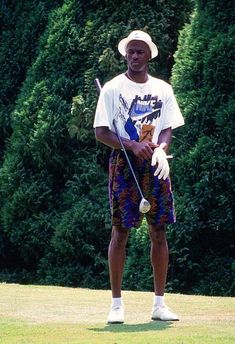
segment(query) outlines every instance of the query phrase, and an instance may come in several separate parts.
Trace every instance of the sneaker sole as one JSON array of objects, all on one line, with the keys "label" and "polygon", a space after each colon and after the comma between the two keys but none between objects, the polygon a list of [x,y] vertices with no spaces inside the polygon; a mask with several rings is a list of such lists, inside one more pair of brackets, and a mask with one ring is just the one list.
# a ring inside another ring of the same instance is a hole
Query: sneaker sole
[{"label": "sneaker sole", "polygon": [[158,318],[150,318],[155,321],[157,320],[160,321],[179,321],[179,319],[166,319],[166,320]]}]

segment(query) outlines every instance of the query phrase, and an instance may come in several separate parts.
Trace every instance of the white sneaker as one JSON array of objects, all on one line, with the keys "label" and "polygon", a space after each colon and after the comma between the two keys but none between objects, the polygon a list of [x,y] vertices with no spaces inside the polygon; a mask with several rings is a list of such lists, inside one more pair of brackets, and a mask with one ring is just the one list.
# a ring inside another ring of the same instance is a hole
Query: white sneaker
[{"label": "white sneaker", "polygon": [[122,306],[117,306],[115,307],[111,307],[108,317],[108,318],[107,322],[109,323],[118,324],[122,324],[124,321],[124,307]]},{"label": "white sneaker", "polygon": [[168,309],[167,306],[154,306],[152,312],[152,320],[172,321],[178,321],[179,319],[178,315],[176,314],[175,314]]}]

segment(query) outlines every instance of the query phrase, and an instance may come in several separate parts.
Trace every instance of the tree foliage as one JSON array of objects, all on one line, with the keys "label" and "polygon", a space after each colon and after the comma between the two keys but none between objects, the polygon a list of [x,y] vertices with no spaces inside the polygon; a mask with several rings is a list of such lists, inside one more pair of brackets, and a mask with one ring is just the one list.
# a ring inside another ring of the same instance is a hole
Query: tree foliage
[{"label": "tree foliage", "polygon": [[[234,42],[235,32],[233,22],[234,4],[231,0],[224,3],[217,1],[199,1],[191,23],[185,27],[180,37],[178,50],[175,57],[176,63],[173,69],[173,76],[172,80],[179,102],[184,110],[186,125],[180,133],[180,138],[187,144],[179,146],[175,140],[174,150],[176,158],[173,166],[174,178],[174,184],[176,189],[178,209],[178,223],[171,231],[171,235],[178,241],[174,246],[175,251],[173,269],[177,271],[179,275],[184,274],[184,288],[213,295],[217,294],[230,295],[234,292],[232,265],[234,248],[233,232],[234,186],[234,148],[232,134],[234,130],[234,86],[235,75],[234,62]],[[182,269],[178,263],[184,258]],[[182,254],[182,246],[188,249]],[[215,279],[220,280],[219,284],[215,284]],[[183,236],[180,241],[178,235]]]},{"label": "tree foliage", "polygon": [[[166,80],[170,77],[179,31],[187,20],[192,8],[192,1],[105,1],[90,0],[86,1],[65,0],[48,2],[35,0],[20,2],[3,1],[3,6],[0,59],[2,67],[1,72],[1,147],[0,190],[1,201],[0,214],[0,250],[2,279],[6,280],[100,287],[108,286],[107,269],[107,247],[110,235],[110,221],[107,190],[107,164],[109,149],[96,142],[92,126],[97,97],[93,79],[99,77],[102,83],[126,69],[125,62],[117,50],[118,41],[133,29],[147,30],[159,47],[159,57],[150,63],[150,72]],[[178,218],[177,224],[169,229],[169,239],[171,250],[168,291],[192,291],[210,294],[231,294],[232,232],[232,196],[233,180],[232,115],[234,108],[232,82],[234,78],[233,58],[234,54],[232,15],[233,2],[205,1],[198,0],[194,15],[181,33],[173,71],[172,82],[187,124],[175,134],[178,140],[173,143],[174,160],[172,167],[173,182]],[[128,249],[129,254],[124,281],[125,288],[152,289],[149,259],[149,241],[145,223],[139,230],[132,233]],[[219,277],[223,283],[223,288],[217,283]]]},{"label": "tree foliage", "polygon": [[[196,8],[190,21],[180,33],[178,48],[175,54],[175,61],[171,80],[186,122],[184,127],[176,130],[175,138],[171,149],[174,155],[171,167],[177,215],[177,223],[168,228],[168,238],[170,249],[170,262],[167,291],[191,292],[212,295],[234,295],[235,290],[234,277],[234,177],[234,147],[233,143],[234,123],[234,100],[235,92],[233,87],[235,78],[234,57],[235,49],[234,41],[235,33],[233,19],[235,7],[234,2],[206,1],[198,0]],[[132,276],[132,282],[126,287],[149,290],[152,284],[150,277],[152,272],[148,257],[149,247],[146,226],[144,226],[133,235],[129,249],[126,276]],[[139,262],[141,269],[137,268]]]},{"label": "tree foliage", "polygon": [[61,1],[51,1],[49,2],[44,0],[40,1],[13,1],[3,0],[1,5],[0,20],[0,37],[1,41],[0,50],[0,88],[1,92],[0,105],[0,162],[4,153],[6,143],[12,132],[11,123],[11,112],[14,108],[21,87],[26,77],[27,70],[37,55],[38,51],[38,46],[40,38],[47,24],[48,14],[54,8],[60,5]]}]

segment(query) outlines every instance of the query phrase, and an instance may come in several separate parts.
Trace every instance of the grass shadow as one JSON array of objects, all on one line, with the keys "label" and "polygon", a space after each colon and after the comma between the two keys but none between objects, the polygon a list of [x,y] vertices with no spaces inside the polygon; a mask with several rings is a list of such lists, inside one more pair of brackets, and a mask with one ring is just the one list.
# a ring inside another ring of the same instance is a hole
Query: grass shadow
[{"label": "grass shadow", "polygon": [[102,328],[95,327],[89,328],[88,329],[88,330],[96,332],[119,332],[117,333],[126,332],[135,332],[156,331],[161,331],[171,327],[171,325],[174,323],[170,322],[156,321],[152,321],[148,323],[132,324],[107,324]]}]

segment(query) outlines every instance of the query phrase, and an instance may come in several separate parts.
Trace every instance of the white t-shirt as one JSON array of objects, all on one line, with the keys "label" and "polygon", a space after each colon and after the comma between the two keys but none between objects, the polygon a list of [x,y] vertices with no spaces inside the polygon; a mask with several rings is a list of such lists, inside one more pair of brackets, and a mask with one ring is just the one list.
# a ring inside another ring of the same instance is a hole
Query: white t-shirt
[{"label": "white t-shirt", "polygon": [[113,122],[115,119],[117,128],[121,137],[138,141],[150,141],[157,143],[160,132],[169,127],[173,129],[178,127],[184,124],[184,120],[170,85],[164,81],[148,75],[148,79],[146,83],[136,83],[127,78],[124,74],[120,74],[109,81],[103,86],[97,105],[94,122],[94,127],[99,127],[103,126],[108,127],[111,131],[115,132]]}]

